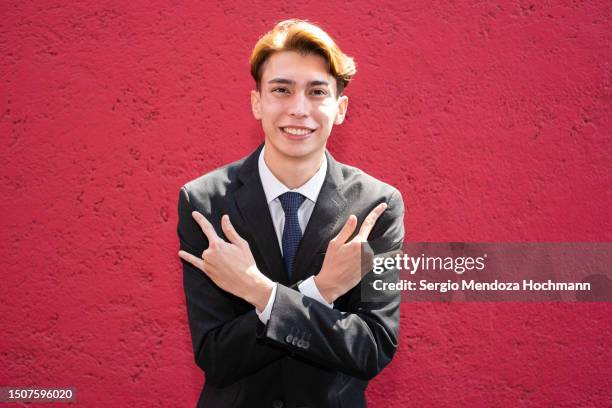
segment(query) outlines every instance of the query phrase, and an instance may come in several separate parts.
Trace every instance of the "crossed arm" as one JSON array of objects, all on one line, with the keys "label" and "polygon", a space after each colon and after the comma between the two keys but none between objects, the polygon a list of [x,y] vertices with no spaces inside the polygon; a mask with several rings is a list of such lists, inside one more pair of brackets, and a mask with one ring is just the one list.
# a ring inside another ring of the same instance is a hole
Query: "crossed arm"
[{"label": "crossed arm", "polygon": [[[221,221],[223,231],[230,242],[226,242],[217,235],[211,223],[199,212],[193,210],[192,215],[208,240],[209,246],[199,258],[184,250],[179,250],[179,256],[206,274],[220,288],[250,303],[261,312],[267,303],[273,288],[273,282],[262,273],[258,269],[247,241],[238,234],[231,223],[228,215],[223,215]],[[381,203],[371,211],[362,224],[358,234],[349,241],[349,237],[354,233],[357,223],[357,217],[351,214],[339,234],[330,241],[321,271],[314,277],[317,287],[328,303],[332,303],[361,281],[361,244],[366,241],[379,216],[387,209],[387,203]]]},{"label": "crossed arm", "polygon": [[[361,302],[358,287],[361,277],[360,253],[361,243],[366,241],[388,205],[383,203],[372,210],[353,239],[348,239],[356,231],[357,217],[351,215],[337,236],[330,241],[321,271],[315,276],[315,282],[321,293],[329,303],[339,300],[337,307],[343,310],[331,309],[291,289],[279,284],[272,315],[264,330],[263,338],[269,342],[285,348],[274,347],[257,339],[254,333],[261,332],[261,324],[254,310],[243,314],[236,314],[228,293],[244,300],[262,311],[269,298],[274,283],[258,270],[248,244],[234,229],[227,215],[222,216],[221,227],[229,243],[220,238],[208,220],[196,211],[190,213],[201,229],[209,244],[201,257],[181,236],[181,250],[178,254],[184,261],[187,302],[197,364],[206,372],[207,381],[220,386],[231,383],[262,368],[268,364],[291,353],[331,369],[338,370],[363,379],[370,379],[389,362],[397,344],[397,321],[399,317],[399,305],[393,299],[379,304],[366,304]],[[383,250],[397,249],[403,238],[403,206],[399,193],[391,197],[392,214],[382,219],[384,225],[377,224],[375,239]],[[286,339],[290,333],[301,336],[301,345],[311,343],[311,347],[297,347]],[[186,209],[187,194],[183,190],[178,208]]]}]

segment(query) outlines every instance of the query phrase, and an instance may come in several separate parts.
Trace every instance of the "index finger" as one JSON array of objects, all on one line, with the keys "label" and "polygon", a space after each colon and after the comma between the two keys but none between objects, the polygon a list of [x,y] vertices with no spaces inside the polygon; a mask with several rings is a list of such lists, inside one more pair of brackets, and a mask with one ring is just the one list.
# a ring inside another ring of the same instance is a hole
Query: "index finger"
[{"label": "index finger", "polygon": [[201,228],[203,232],[207,238],[210,244],[216,243],[222,241],[217,234],[212,225],[202,214],[197,211],[193,211],[192,216]]},{"label": "index finger", "polygon": [[365,219],[361,226],[359,232],[356,236],[355,239],[362,242],[366,242],[369,235],[375,224],[387,207],[387,203],[381,203],[372,210]]}]

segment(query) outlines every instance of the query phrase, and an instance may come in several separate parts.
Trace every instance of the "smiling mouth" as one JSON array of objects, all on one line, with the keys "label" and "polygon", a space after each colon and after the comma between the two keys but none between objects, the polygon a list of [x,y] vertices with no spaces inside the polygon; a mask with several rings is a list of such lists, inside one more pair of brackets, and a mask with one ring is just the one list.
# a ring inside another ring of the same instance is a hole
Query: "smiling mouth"
[{"label": "smiling mouth", "polygon": [[301,137],[306,136],[314,132],[314,129],[303,128],[287,127],[281,127],[280,129],[285,133],[291,136],[296,137]]}]

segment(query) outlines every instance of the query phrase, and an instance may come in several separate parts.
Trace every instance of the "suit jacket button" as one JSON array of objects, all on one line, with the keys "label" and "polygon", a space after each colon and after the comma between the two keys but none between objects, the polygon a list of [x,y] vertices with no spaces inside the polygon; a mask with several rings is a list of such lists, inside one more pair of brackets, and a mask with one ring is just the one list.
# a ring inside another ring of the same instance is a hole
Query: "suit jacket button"
[{"label": "suit jacket button", "polygon": [[304,341],[301,338],[297,343],[297,347],[302,348],[303,348]]},{"label": "suit jacket button", "polygon": [[309,341],[304,341],[303,343],[303,347],[304,349],[308,349],[310,344]]},{"label": "suit jacket button", "polygon": [[297,337],[293,337],[291,344],[295,346],[297,344],[298,340],[298,338]]},{"label": "suit jacket button", "polygon": [[286,342],[288,343],[292,343],[292,340],[295,338],[291,335],[293,334],[288,334],[285,339]]},{"label": "suit jacket button", "polygon": [[283,405],[283,401],[279,400],[274,400],[272,403],[272,407],[275,408],[283,408],[284,404]]}]

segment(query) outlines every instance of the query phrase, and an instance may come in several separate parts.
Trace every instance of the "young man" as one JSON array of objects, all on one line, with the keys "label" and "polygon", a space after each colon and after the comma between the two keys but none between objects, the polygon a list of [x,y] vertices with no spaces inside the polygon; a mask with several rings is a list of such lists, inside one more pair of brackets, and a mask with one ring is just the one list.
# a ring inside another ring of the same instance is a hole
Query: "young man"
[{"label": "young man", "polygon": [[180,191],[178,232],[184,269],[184,287],[196,363],[205,373],[206,379],[198,407],[366,407],[364,392],[368,382],[390,362],[398,346],[399,296],[389,292],[375,303],[361,300],[361,244],[367,241],[376,254],[400,249],[404,238],[402,197],[396,189],[358,170],[335,161],[325,147],[333,126],[343,123],[349,102],[343,91],[356,71],[354,63],[321,28],[300,20],[286,20],[258,41],[251,57],[251,72],[257,87],[251,94],[253,116],[261,122],[266,141],[249,156],[187,183]]}]

